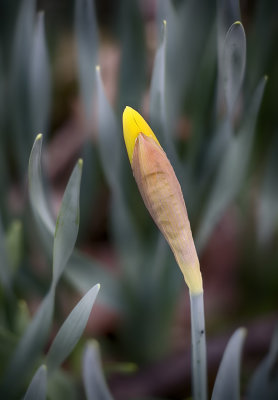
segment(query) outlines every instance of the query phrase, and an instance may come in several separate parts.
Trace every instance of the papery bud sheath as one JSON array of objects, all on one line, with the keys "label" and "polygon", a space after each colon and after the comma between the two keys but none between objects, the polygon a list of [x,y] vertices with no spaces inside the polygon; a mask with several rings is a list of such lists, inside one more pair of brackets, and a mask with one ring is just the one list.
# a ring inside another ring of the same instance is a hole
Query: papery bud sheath
[{"label": "papery bud sheath", "polygon": [[[136,123],[137,134],[135,131],[131,132],[133,148],[128,148],[133,150],[131,160],[132,170],[140,192],[144,202],[153,219],[169,244],[173,252],[177,262],[184,276],[185,281],[191,293],[200,293],[203,291],[202,280],[198,258],[193,240],[189,221],[180,185],[177,179],[173,169],[165,153],[153,133],[146,135],[143,130],[145,126]],[[128,132],[124,125],[125,142],[128,136]],[[134,111],[129,107],[128,114]],[[129,114],[129,119],[133,116]],[[145,125],[146,123],[140,115]]]}]

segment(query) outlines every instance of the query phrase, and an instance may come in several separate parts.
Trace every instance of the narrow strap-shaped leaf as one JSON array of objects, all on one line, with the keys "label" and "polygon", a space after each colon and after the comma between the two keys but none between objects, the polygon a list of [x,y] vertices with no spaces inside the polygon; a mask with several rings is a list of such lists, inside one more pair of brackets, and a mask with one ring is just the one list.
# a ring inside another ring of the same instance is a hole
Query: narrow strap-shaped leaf
[{"label": "narrow strap-shaped leaf", "polygon": [[119,90],[118,88],[119,97],[117,103],[119,106],[119,110],[121,113],[123,108],[128,105],[136,109],[138,109],[142,103],[142,99],[144,91],[146,75],[146,48],[142,17],[141,11],[138,0],[120,0],[118,9],[119,11],[119,16],[117,20],[119,24],[119,31],[121,47],[121,60],[119,74]]},{"label": "narrow strap-shaped leaf", "polygon": [[167,23],[165,19],[163,22],[162,37],[161,42],[158,47],[156,53],[152,76],[150,94],[150,117],[152,126],[154,131],[162,134],[161,142],[164,148],[167,149],[167,155],[173,164],[175,168],[178,168],[178,158],[174,146],[173,138],[171,136],[171,130],[170,132],[167,116],[168,109],[166,103],[167,96],[166,89],[166,53],[167,31]]},{"label": "narrow strap-shaped leaf", "polygon": [[217,105],[219,112],[222,111],[223,106],[222,105],[224,97],[223,88],[223,74],[224,70],[223,65],[223,60],[224,44],[229,27],[236,21],[240,21],[240,13],[239,0],[217,0],[217,49],[218,71],[218,80],[217,101]]},{"label": "narrow strap-shaped leaf", "polygon": [[205,245],[210,234],[228,206],[235,198],[241,188],[243,182],[246,175],[252,148],[256,120],[263,94],[266,81],[264,77],[261,81],[256,89],[251,103],[244,120],[240,131],[237,135],[232,137],[224,155],[223,155],[213,187],[208,199],[201,225],[197,234],[197,248],[201,251]]},{"label": "narrow strap-shaped leaf", "polygon": [[38,224],[42,224],[47,231],[48,231],[50,236],[54,237],[55,228],[55,224],[54,219],[51,214],[46,200],[43,188],[41,166],[41,155],[43,135],[39,134],[36,138],[32,148],[29,160],[28,176],[29,190],[29,195],[32,209],[38,221]]},{"label": "narrow strap-shaped leaf", "polygon": [[217,0],[217,31],[218,63],[218,67],[220,71],[222,68],[222,61],[223,49],[226,36],[228,30],[235,20],[236,21],[240,20],[240,13],[239,0]]},{"label": "narrow strap-shaped leaf", "polygon": [[[0,388],[0,395],[7,396],[2,398],[8,398],[8,395],[19,389],[27,374],[33,366],[47,339],[52,319],[54,306],[55,289],[53,285],[44,300],[19,342],[14,352],[4,376],[3,382]],[[17,385],[13,385],[16,380]]]},{"label": "narrow strap-shaped leaf", "polygon": [[21,4],[16,24],[14,40],[12,46],[12,59],[10,71],[10,80],[11,110],[12,116],[11,121],[13,125],[15,137],[13,141],[14,148],[13,150],[17,155],[15,159],[18,164],[20,174],[22,174],[28,161],[28,153],[33,141],[33,133],[31,128],[29,94],[30,96],[30,63],[32,47],[35,12],[35,0],[23,0]]},{"label": "narrow strap-shaped leaf", "polygon": [[[104,89],[100,74],[100,69],[97,65],[96,69],[97,81],[97,95],[98,111],[99,147],[102,166],[108,183],[112,192],[111,214],[112,222],[112,227],[116,243],[121,247],[122,254],[128,253],[138,245],[138,239],[136,234],[136,230],[133,224],[125,198],[123,189],[124,181],[121,174],[120,167],[121,162],[124,155],[124,143],[120,141],[122,137],[120,133],[115,114],[105,95]],[[129,245],[128,249],[126,245],[128,239]]]},{"label": "narrow strap-shaped leaf", "polygon": [[[120,308],[119,291],[119,281],[109,273],[99,263],[85,257],[75,250],[71,256],[68,263],[68,267],[65,272],[67,279],[79,290],[84,293],[89,290],[94,282],[100,282],[103,286],[106,289],[100,293],[100,301],[103,301],[107,304],[112,305],[117,308]],[[32,208],[35,215],[37,224],[40,229],[39,231],[43,236],[45,245],[50,257],[52,250],[55,228],[55,224],[54,219],[49,210],[45,192],[43,188],[41,168],[41,159],[42,141],[43,137],[41,134],[37,136],[32,149],[29,162],[29,195]]]},{"label": "narrow strap-shaped leaf", "polygon": [[30,92],[31,110],[32,132],[47,132],[50,103],[51,88],[50,75],[50,70],[45,38],[44,13],[40,12],[37,16],[36,25],[34,31],[30,70]]},{"label": "narrow strap-shaped leaf", "polygon": [[46,399],[47,391],[47,369],[45,365],[41,365],[33,377],[24,397],[23,400],[44,400]]},{"label": "narrow strap-shaped leaf", "polygon": [[61,276],[74,248],[78,232],[79,224],[79,198],[80,186],[82,171],[82,165],[83,161],[80,159],[77,163],[73,171],[66,188],[62,201],[61,207],[58,215],[54,239],[53,256],[53,280],[56,284]]},{"label": "narrow strap-shaped leaf", "polygon": [[222,68],[224,69],[219,72],[222,77],[223,81],[222,83],[225,96],[228,115],[231,116],[242,84],[245,69],[246,57],[246,39],[244,29],[240,21],[233,23],[227,33],[224,44],[223,53],[223,63]]},{"label": "narrow strap-shaped leaf", "polygon": [[239,328],[232,336],[228,343],[223,356],[217,375],[213,390],[212,396],[212,400],[240,400],[240,373],[241,357],[243,342],[245,338],[246,334],[246,330],[243,328]]},{"label": "narrow strap-shaped leaf", "polygon": [[99,147],[102,165],[107,181],[112,190],[117,190],[116,187],[119,186],[120,172],[120,165],[121,155],[123,154],[120,131],[114,111],[108,101],[104,89],[99,66],[97,66],[96,69],[97,93],[98,121],[99,143]]},{"label": "narrow strap-shaped leaf", "polygon": [[165,103],[165,79],[166,57],[166,37],[167,23],[164,19],[162,27],[162,35],[161,42],[158,46],[155,57],[151,83],[150,94],[150,117],[151,123],[155,126],[163,127],[165,120],[165,114],[166,110]]},{"label": "narrow strap-shaped leaf", "polygon": [[262,400],[260,399],[274,400],[278,399],[278,361],[278,326],[277,326],[273,336],[271,346],[268,354],[256,370],[250,382],[247,393],[248,393],[247,398],[249,400]]},{"label": "narrow strap-shaped leaf", "polygon": [[98,42],[98,36],[96,19],[94,1],[90,0],[75,0],[75,30],[77,42],[78,62],[79,79],[82,97],[85,107],[87,118],[90,119],[92,108],[92,103],[95,75],[95,65],[97,64]]},{"label": "narrow strap-shaped leaf", "polygon": [[83,379],[87,400],[112,400],[112,397],[106,384],[102,369],[100,355],[99,347],[97,342],[92,341],[87,344],[83,357],[83,364],[82,369]]},{"label": "narrow strap-shaped leaf", "polygon": [[59,367],[71,352],[82,335],[87,323],[89,317],[98,292],[101,285],[97,284],[86,293],[71,312],[61,327],[54,340],[47,355],[46,364],[50,373],[52,373],[55,369]]}]

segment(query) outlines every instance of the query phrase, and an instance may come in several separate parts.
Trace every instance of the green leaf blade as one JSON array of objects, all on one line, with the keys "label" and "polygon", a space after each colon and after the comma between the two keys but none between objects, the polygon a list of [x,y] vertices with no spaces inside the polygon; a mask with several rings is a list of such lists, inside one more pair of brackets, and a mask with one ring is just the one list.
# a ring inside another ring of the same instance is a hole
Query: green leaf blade
[{"label": "green leaf blade", "polygon": [[85,328],[94,303],[100,287],[98,283],[97,285],[93,286],[78,303],[71,312],[60,329],[53,342],[48,353],[46,362],[48,369],[51,373],[60,366],[73,349],[80,338]]},{"label": "green leaf blade", "polygon": [[56,284],[62,274],[74,248],[79,228],[79,196],[83,162],[79,159],[73,171],[66,188],[57,220],[54,239],[53,254],[53,282]]},{"label": "green leaf blade", "polygon": [[97,342],[93,341],[89,342],[85,349],[83,357],[82,372],[85,389],[87,400],[96,400],[94,399],[103,400],[112,400],[112,397],[106,384],[102,369],[99,348]]},{"label": "green leaf blade", "polygon": [[212,396],[212,400],[240,400],[240,369],[242,349],[243,343],[246,336],[246,330],[243,328],[239,328],[232,336],[228,343],[226,348],[218,371],[213,390]]},{"label": "green leaf blade", "polygon": [[31,107],[30,111],[32,124],[32,132],[47,132],[48,124],[48,120],[50,108],[51,88],[50,70],[45,34],[44,12],[38,12],[37,19],[35,26],[32,49],[30,71],[30,97]]},{"label": "green leaf blade", "polygon": [[47,369],[45,365],[42,365],[37,371],[32,379],[32,380],[23,399],[24,400],[44,400],[46,399],[47,387]]},{"label": "green leaf blade", "polygon": [[90,119],[92,107],[93,92],[95,79],[95,75],[94,68],[97,63],[98,43],[98,35],[96,17],[95,12],[94,1],[86,0],[75,0],[75,30],[77,42],[78,62],[79,81],[80,85],[81,93],[85,107],[87,118]]},{"label": "green leaf blade", "polygon": [[225,39],[223,51],[223,63],[222,68],[219,72],[223,80],[223,89],[226,101],[228,116],[231,117],[237,99],[240,91],[243,80],[245,70],[246,58],[246,40],[244,28],[240,21],[236,21],[229,29]]},{"label": "green leaf blade", "polygon": [[247,399],[250,400],[261,400],[259,399],[276,400],[278,397],[278,367],[277,363],[278,345],[278,327],[276,327],[272,340],[269,352],[268,354],[256,370],[250,382],[247,393]]}]

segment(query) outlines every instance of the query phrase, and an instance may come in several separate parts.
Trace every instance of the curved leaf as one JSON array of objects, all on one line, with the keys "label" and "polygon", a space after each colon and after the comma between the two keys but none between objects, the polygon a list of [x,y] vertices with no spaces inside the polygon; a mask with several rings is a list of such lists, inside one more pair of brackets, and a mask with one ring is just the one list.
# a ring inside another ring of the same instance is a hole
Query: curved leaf
[{"label": "curved leaf", "polygon": [[97,64],[98,42],[98,36],[96,18],[94,5],[94,1],[88,0],[75,0],[75,29],[77,41],[78,63],[79,79],[81,91],[86,112],[87,118],[90,119],[92,108],[92,103],[95,75],[95,65]]},{"label": "curved leaf", "polygon": [[32,380],[23,399],[24,400],[44,400],[46,399],[47,389],[47,369],[45,365],[42,365],[37,371],[32,379]]},{"label": "curved leaf", "polygon": [[82,335],[87,323],[89,317],[98,292],[101,285],[97,284],[88,291],[73,309],[61,327],[54,340],[47,355],[46,364],[50,373],[52,373],[55,369],[59,367],[71,352]]},{"label": "curved leaf", "polygon": [[41,163],[41,155],[43,135],[39,134],[36,138],[32,148],[29,160],[28,174],[29,192],[29,196],[33,212],[37,220],[39,225],[43,225],[49,233],[50,237],[54,237],[55,228],[55,224],[54,219],[50,212],[45,196],[43,188],[42,180]]},{"label": "curved leaf", "polygon": [[277,361],[278,357],[278,327],[276,327],[273,337],[269,352],[265,359],[264,359],[255,372],[251,380],[247,393],[248,393],[247,398],[249,400],[259,400],[263,399],[272,400],[276,400],[278,397],[278,365]]},{"label": "curved leaf", "polygon": [[31,114],[32,132],[45,132],[47,131],[50,106],[51,84],[50,73],[50,69],[46,45],[44,21],[44,12],[39,12],[37,16],[36,27],[35,25],[31,58],[30,73],[30,94],[31,108],[30,112]]},{"label": "curved leaf", "polygon": [[92,341],[87,344],[83,357],[83,363],[82,367],[83,379],[87,400],[112,400],[112,397],[106,384],[102,369],[100,357],[99,347],[97,341]]},{"label": "curved leaf", "polygon": [[245,70],[246,56],[246,39],[244,29],[242,23],[237,20],[230,28],[227,33],[224,44],[223,53],[223,63],[222,68],[219,72],[223,80],[223,89],[225,96],[228,115],[231,116],[241,87]]},{"label": "curved leaf", "polygon": [[203,249],[213,229],[227,208],[235,198],[241,188],[247,173],[252,147],[254,137],[255,125],[266,81],[264,78],[259,84],[256,90],[249,108],[246,113],[244,121],[239,132],[236,136],[232,136],[224,154],[222,157],[218,172],[206,205],[202,222],[197,235],[196,243],[199,250]]},{"label": "curved leaf", "polygon": [[120,173],[120,166],[121,156],[123,153],[123,147],[120,142],[121,134],[115,114],[107,99],[104,89],[99,66],[97,66],[96,69],[97,93],[98,121],[99,143],[99,147],[102,165],[107,181],[114,192],[119,185]]},{"label": "curved leaf", "polygon": [[241,357],[243,342],[246,336],[246,330],[243,328],[239,328],[232,336],[228,343],[226,348],[218,371],[213,390],[212,396],[212,400],[240,400],[240,373]]},{"label": "curved leaf", "polygon": [[[3,398],[8,398],[10,394],[20,389],[20,386],[24,380],[25,377],[33,366],[43,347],[47,339],[52,319],[54,306],[55,289],[53,285],[41,304],[39,309],[24,333],[16,347],[4,376],[3,383],[0,389],[0,394],[4,396]],[[13,385],[16,380],[17,385]]]},{"label": "curved leaf", "polygon": [[53,256],[53,282],[57,283],[64,270],[65,267],[71,255],[74,248],[78,232],[79,224],[79,195],[83,161],[80,159],[77,163],[73,171],[66,188],[57,220],[54,239]]}]

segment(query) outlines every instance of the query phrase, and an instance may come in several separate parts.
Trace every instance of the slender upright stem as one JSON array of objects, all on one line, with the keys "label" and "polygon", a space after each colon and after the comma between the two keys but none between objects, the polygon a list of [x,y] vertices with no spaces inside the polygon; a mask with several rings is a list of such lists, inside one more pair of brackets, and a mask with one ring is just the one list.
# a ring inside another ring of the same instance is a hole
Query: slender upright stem
[{"label": "slender upright stem", "polygon": [[204,309],[203,292],[196,294],[190,294],[191,316],[191,331],[192,353],[192,374],[193,396],[193,400],[207,400],[207,371],[206,348],[205,322],[204,315]]}]

